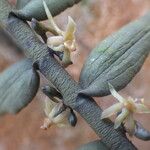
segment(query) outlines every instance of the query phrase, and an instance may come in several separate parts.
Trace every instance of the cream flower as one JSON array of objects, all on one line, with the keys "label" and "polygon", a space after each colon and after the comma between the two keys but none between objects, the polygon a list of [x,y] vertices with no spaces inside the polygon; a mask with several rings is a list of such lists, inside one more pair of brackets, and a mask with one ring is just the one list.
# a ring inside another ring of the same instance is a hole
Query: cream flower
[{"label": "cream flower", "polygon": [[52,16],[47,6],[45,1],[43,1],[43,6],[44,4],[45,11],[47,15],[49,23],[49,26],[50,32],[54,34],[56,36],[52,36],[48,38],[47,43],[49,47],[56,51],[59,51],[64,52],[63,60],[62,60],[64,65],[66,66],[71,64],[72,63],[70,53],[71,55],[71,52],[76,50],[76,46],[75,35],[76,25],[73,19],[69,16],[68,17],[68,23],[65,31],[63,31],[58,27],[54,21]]},{"label": "cream flower", "polygon": [[69,108],[68,108],[57,116],[55,118],[55,115],[58,111],[60,104],[58,103],[56,103],[48,99],[46,99],[45,102],[45,110],[44,110],[47,117],[46,119],[45,117],[44,124],[40,127],[43,129],[47,129],[53,125],[55,125],[59,127],[66,127],[70,126],[69,122],[68,121],[68,117],[70,113],[70,112]]},{"label": "cream flower", "polygon": [[102,112],[101,119],[107,118],[115,114],[119,113],[119,114],[115,120],[114,127],[115,129],[119,127],[122,124],[120,123],[124,123],[125,127],[127,131],[130,135],[133,135],[135,127],[135,122],[133,116],[134,113],[150,113],[150,109],[144,104],[144,100],[142,99],[139,101],[130,97],[126,99],[124,98],[120,95],[117,92],[110,83],[109,86],[109,88],[111,93],[119,102],[111,106]]}]

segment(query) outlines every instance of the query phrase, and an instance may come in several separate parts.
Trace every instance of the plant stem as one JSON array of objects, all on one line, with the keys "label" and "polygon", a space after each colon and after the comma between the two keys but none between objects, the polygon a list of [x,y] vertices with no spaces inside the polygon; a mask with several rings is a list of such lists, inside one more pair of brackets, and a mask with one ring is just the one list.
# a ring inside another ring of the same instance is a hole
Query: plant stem
[{"label": "plant stem", "polygon": [[[91,97],[81,96],[83,95],[78,95],[79,91],[81,90],[79,86],[57,61],[52,57],[50,56],[48,51],[48,47],[37,38],[35,34],[29,26],[23,21],[18,18],[12,14],[8,20],[7,29],[13,36],[18,44],[21,45],[27,57],[31,58],[36,62],[38,63],[40,72],[59,90],[63,97],[64,101],[65,104],[78,112],[88,123],[94,130],[98,136],[103,138],[103,142],[105,142],[107,146],[113,150],[116,149],[120,150],[125,149],[131,150],[137,149],[130,142],[123,133],[118,130],[113,129],[113,123],[109,121],[102,121],[100,118],[102,110],[101,109]],[[128,146],[126,147],[126,149],[124,145]]]},{"label": "plant stem", "polygon": [[[13,14],[11,14],[7,22],[7,29],[16,40],[17,44],[19,44],[22,48],[22,49],[28,58],[32,58],[34,62],[37,62],[39,66],[39,70],[46,78],[48,80],[60,91],[63,97],[64,101],[65,104],[78,112],[87,122],[96,133],[99,137],[102,137],[103,141],[108,147],[109,148],[113,150],[136,150],[135,146],[127,139],[125,134],[120,131],[113,128],[113,123],[109,120],[102,121],[100,118],[102,110],[101,109],[91,97],[86,97],[88,96],[78,94],[81,89],[78,85],[72,78],[65,70],[54,58],[50,56],[48,51],[48,47],[38,39],[36,35],[26,22],[18,18]],[[7,10],[10,10],[10,6],[8,6]]]}]

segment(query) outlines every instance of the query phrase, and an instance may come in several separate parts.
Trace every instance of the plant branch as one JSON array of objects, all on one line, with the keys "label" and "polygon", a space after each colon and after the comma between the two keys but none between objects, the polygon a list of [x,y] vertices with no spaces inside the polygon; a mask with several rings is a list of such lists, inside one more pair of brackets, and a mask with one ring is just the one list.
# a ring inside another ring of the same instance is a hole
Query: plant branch
[{"label": "plant branch", "polygon": [[128,149],[136,149],[129,141],[126,137],[124,133],[123,135],[119,130],[114,130],[112,122],[108,121],[102,121],[100,118],[102,110],[100,108],[91,97],[86,97],[78,94],[81,89],[78,85],[72,78],[64,69],[54,58],[50,56],[48,51],[48,47],[40,41],[29,26],[23,21],[12,15],[11,15],[9,19],[8,20],[7,30],[12,34],[18,44],[21,45],[27,57],[31,58],[36,62],[38,63],[40,72],[60,91],[63,96],[64,102],[65,104],[75,110],[83,117],[99,136],[103,138],[103,140],[107,145],[107,146],[113,150],[114,149],[125,149],[124,145],[128,145]]},{"label": "plant branch", "polygon": [[12,9],[12,6],[5,0],[0,0],[0,19],[1,21],[7,19],[9,13]]},{"label": "plant branch", "polygon": [[[54,58],[50,56],[48,49],[48,47],[39,40],[35,33],[29,26],[26,22],[18,18],[13,14],[11,14],[8,19],[7,25],[7,29],[13,36],[16,41],[22,48],[24,52],[28,58],[32,58],[34,62],[38,63],[39,67],[39,71],[60,91],[63,97],[64,101],[65,104],[70,107],[77,111],[87,122],[94,130],[98,136],[103,138],[103,141],[108,147],[109,148],[113,150],[117,149],[120,150],[132,150],[136,149],[134,145],[127,139],[125,134],[120,131],[113,128],[113,123],[109,120],[101,120],[100,118],[102,110],[101,109],[91,97],[88,97],[84,95],[78,94],[80,90],[81,90],[79,86],[72,78],[64,69]],[[10,10],[10,6],[8,6],[8,10]]]}]

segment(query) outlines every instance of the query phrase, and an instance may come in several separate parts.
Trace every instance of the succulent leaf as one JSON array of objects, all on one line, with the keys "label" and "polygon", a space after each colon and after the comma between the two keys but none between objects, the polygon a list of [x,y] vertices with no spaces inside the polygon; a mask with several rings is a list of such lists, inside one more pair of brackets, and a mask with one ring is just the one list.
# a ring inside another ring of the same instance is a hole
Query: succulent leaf
[{"label": "succulent leaf", "polygon": [[150,49],[150,41],[149,43],[150,35],[150,11],[147,15],[131,23],[130,23],[122,28],[117,32],[111,35],[105,39],[93,50],[85,63],[80,76],[80,86],[84,89],[80,92],[91,96],[104,96],[110,94],[109,87],[107,83],[111,83],[117,91],[120,90],[126,86],[133,78],[138,72],[142,66],[149,53]]},{"label": "succulent leaf", "polygon": [[13,65],[0,74],[0,115],[7,113],[17,113],[29,103],[30,103],[36,94],[39,86],[39,76],[36,71],[32,68],[32,61],[28,59],[26,59]]},{"label": "succulent leaf", "polygon": [[17,0],[17,4],[16,5],[17,9],[21,9],[25,7],[31,0]]},{"label": "succulent leaf", "polygon": [[[43,3],[42,5],[43,0],[30,0],[30,2],[24,7],[18,11],[15,11],[16,15],[17,15],[23,19],[27,20],[31,20],[33,18],[37,19],[39,21],[46,20],[47,18],[45,11],[43,7]],[[57,15],[63,11],[67,8],[72,6],[80,1],[81,0],[61,0],[63,1],[57,0],[45,0],[46,3],[49,9],[52,14],[52,16],[56,16]]]}]

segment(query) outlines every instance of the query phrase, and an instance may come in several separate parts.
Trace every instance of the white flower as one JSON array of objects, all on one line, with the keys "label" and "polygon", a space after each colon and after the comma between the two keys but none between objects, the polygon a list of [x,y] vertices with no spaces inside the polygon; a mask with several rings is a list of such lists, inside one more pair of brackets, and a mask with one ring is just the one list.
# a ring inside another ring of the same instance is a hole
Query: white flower
[{"label": "white flower", "polygon": [[150,113],[150,109],[144,104],[144,100],[142,99],[139,101],[130,97],[126,99],[122,97],[122,96],[118,94],[111,84],[109,84],[109,88],[111,93],[119,102],[111,106],[102,112],[101,119],[107,118],[115,114],[119,113],[119,114],[115,120],[114,127],[115,129],[119,127],[122,124],[120,123],[124,123],[125,126],[127,131],[130,135],[133,135],[135,127],[135,122],[133,116],[134,113]]},{"label": "white flower", "polygon": [[54,21],[52,16],[47,6],[45,1],[43,1],[43,6],[44,4],[45,11],[47,15],[49,23],[49,27],[50,31],[51,32],[56,36],[52,36],[48,38],[47,43],[49,47],[56,51],[59,51],[64,52],[64,56],[62,62],[63,60],[64,65],[66,65],[66,66],[72,63],[70,53],[76,50],[76,46],[75,35],[76,25],[73,19],[69,16],[68,17],[68,23],[65,31],[63,31],[58,27]]},{"label": "white flower", "polygon": [[69,122],[68,121],[68,117],[70,113],[70,110],[68,108],[60,114],[59,115],[55,117],[55,115],[58,111],[59,105],[59,103],[56,103],[48,99],[46,99],[45,102],[45,108],[44,110],[47,117],[46,119],[45,117],[44,124],[40,127],[43,129],[47,129],[53,125],[55,125],[59,127],[65,127],[70,126]]}]

